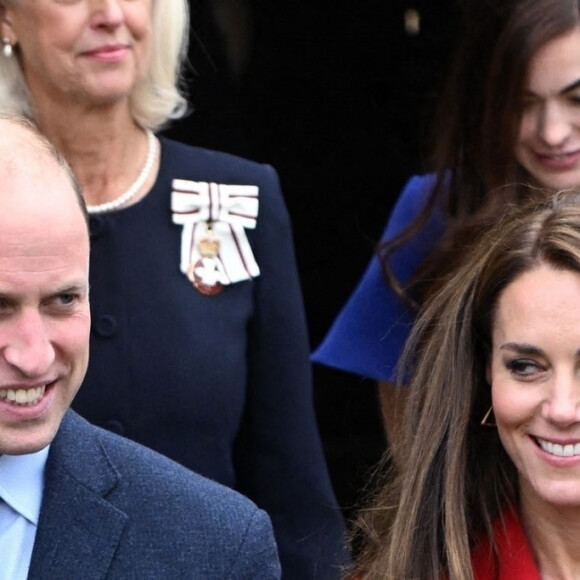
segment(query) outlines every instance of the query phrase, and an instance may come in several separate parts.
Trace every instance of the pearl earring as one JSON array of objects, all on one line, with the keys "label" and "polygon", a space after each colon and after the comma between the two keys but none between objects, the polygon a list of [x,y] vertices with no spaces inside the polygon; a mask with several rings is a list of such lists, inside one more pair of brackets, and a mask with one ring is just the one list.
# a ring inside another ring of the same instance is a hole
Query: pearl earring
[{"label": "pearl earring", "polygon": [[13,53],[13,48],[10,42],[9,38],[5,37],[1,40],[3,45],[2,50],[4,57],[8,58],[12,57]]}]

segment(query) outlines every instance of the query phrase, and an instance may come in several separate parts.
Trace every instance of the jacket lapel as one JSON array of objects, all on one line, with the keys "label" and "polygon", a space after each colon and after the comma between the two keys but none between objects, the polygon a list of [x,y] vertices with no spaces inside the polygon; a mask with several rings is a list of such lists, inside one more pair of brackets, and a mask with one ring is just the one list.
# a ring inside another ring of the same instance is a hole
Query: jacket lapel
[{"label": "jacket lapel", "polygon": [[51,447],[46,468],[44,494],[28,579],[33,580],[53,580],[57,578],[82,578],[86,580],[105,579],[128,517],[107,501],[106,496],[118,483],[119,477],[103,451],[93,428],[73,413],[68,412]]}]

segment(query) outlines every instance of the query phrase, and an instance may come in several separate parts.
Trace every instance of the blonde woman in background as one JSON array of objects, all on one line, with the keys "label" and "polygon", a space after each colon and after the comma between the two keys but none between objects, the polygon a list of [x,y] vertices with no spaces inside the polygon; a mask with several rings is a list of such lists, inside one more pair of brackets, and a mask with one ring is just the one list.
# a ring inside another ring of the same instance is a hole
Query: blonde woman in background
[{"label": "blonde woman in background", "polygon": [[82,187],[89,213],[92,243],[90,273],[92,324],[90,369],[73,407],[90,421],[149,446],[197,472],[244,493],[270,514],[274,526],[285,579],[333,578],[343,557],[343,524],[330,485],[314,416],[306,329],[293,250],[290,224],[273,168],[156,137],[154,132],[185,113],[186,103],[178,88],[189,28],[187,0],[0,0],[0,108],[30,117],[69,161]]}]

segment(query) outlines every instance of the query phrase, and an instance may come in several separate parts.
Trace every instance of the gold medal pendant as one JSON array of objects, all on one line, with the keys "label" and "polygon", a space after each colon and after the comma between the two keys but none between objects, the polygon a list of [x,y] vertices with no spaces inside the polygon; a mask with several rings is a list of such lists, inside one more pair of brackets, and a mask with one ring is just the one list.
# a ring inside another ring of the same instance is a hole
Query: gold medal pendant
[{"label": "gold medal pendant", "polygon": [[220,243],[219,238],[214,235],[211,224],[208,224],[206,234],[197,241],[197,248],[200,257],[197,261],[190,264],[187,275],[189,279],[197,290],[204,295],[211,296],[218,294],[223,290],[222,280],[224,275],[223,268],[219,259]]},{"label": "gold medal pendant", "polygon": [[258,187],[253,185],[225,184],[174,179],[172,183],[171,207],[173,223],[182,226],[179,268],[197,290],[204,295],[211,296],[218,294],[226,287],[236,283],[251,280],[260,275],[260,269],[253,254],[253,250],[245,230],[254,230],[257,224],[258,208]]}]

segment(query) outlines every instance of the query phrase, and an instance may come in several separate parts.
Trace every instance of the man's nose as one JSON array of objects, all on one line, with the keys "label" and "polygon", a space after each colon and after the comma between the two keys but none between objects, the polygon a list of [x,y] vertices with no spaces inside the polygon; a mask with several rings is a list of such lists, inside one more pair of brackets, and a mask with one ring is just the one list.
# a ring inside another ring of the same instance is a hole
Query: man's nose
[{"label": "man's nose", "polygon": [[16,369],[23,375],[27,377],[40,377],[48,372],[55,359],[55,350],[51,340],[47,323],[40,312],[33,310],[21,312],[7,329],[5,328],[7,339],[3,352],[5,361],[12,367]]}]

